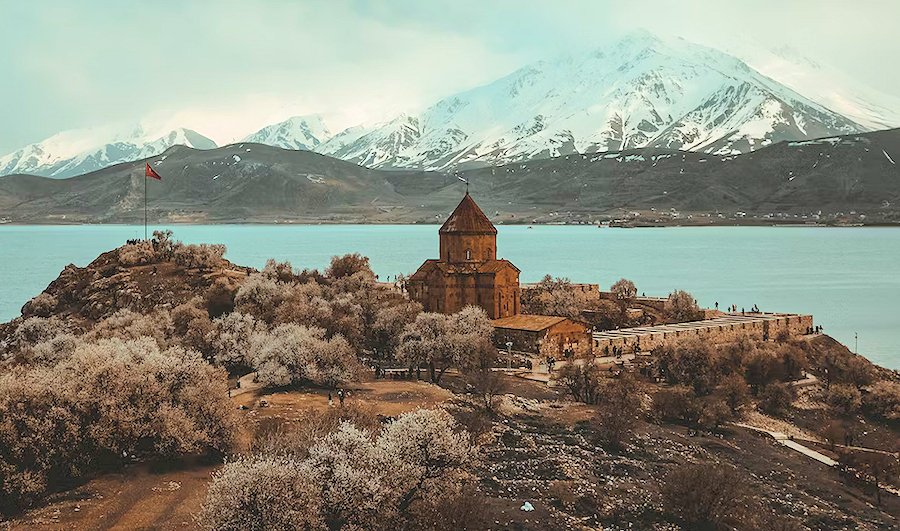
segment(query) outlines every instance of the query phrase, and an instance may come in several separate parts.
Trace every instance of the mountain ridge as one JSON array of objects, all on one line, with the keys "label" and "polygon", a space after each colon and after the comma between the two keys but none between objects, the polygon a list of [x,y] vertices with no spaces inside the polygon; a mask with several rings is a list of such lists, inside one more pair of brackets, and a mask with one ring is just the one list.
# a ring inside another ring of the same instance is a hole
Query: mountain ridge
[{"label": "mountain ridge", "polygon": [[659,148],[639,148],[615,152],[569,155],[447,173],[412,170],[377,170],[313,152],[281,149],[260,144],[239,143],[207,151],[174,145],[163,154],[66,179],[17,175],[0,178],[0,210],[11,223],[135,223],[143,221],[143,162],[151,163],[164,178],[148,187],[151,219],[155,222],[183,223],[440,223],[461,195],[459,176],[468,181],[481,206],[494,223],[591,223],[624,218],[652,224],[792,223],[813,222],[895,223],[900,221],[900,128],[892,130],[803,141],[782,142],[748,154],[724,156]]}]

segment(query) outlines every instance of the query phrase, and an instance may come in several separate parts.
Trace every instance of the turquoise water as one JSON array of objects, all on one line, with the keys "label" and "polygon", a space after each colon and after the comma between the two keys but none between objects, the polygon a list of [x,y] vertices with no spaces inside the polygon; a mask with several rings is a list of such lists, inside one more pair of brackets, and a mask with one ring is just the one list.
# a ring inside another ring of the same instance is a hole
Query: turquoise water
[{"label": "turquoise water", "polygon": [[[664,295],[677,288],[692,292],[704,306],[737,304],[738,308],[758,305],[762,310],[811,313],[827,332],[854,349],[854,334],[858,332],[859,352],[882,365],[900,369],[900,228],[739,227],[616,229],[575,226],[500,226],[498,253],[520,267],[522,282],[536,281],[547,273],[607,287],[622,276],[633,280],[648,295]],[[373,269],[382,276],[413,272],[423,260],[437,256],[437,227],[420,225],[388,226],[366,225],[239,225],[185,226],[174,226],[176,238],[188,242],[225,243],[228,248],[227,258],[239,264],[261,267],[268,257],[291,261],[295,266],[324,268],[331,256],[356,251],[370,257]],[[45,288],[69,262],[83,267],[101,252],[143,235],[143,227],[107,225],[77,226],[5,226],[0,226],[0,322],[17,316],[22,304]]]}]

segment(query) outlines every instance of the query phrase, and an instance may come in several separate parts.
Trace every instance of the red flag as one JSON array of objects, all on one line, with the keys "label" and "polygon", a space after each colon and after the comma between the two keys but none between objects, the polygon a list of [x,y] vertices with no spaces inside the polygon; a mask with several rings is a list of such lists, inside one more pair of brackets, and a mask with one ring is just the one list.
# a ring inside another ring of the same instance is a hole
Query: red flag
[{"label": "red flag", "polygon": [[152,178],[157,180],[161,180],[161,176],[148,164],[150,163],[146,163],[145,174],[145,178],[147,177]]}]

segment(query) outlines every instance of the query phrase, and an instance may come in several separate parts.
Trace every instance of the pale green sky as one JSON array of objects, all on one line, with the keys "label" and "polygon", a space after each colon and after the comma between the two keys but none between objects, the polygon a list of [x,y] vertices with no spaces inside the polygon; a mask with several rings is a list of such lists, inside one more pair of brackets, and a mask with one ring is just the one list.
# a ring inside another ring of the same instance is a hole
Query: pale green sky
[{"label": "pale green sky", "polygon": [[348,1],[99,1],[0,0],[0,155],[63,130],[118,122],[132,124],[144,119],[168,124],[189,126],[220,141],[237,138],[258,127],[297,114],[322,111],[337,128],[361,121],[386,118],[401,110],[411,110],[456,91],[490,81],[532,60],[598,45],[638,27],[715,46],[740,38],[773,46],[790,45],[819,61],[827,62],[881,91],[900,94],[900,38],[896,37],[900,8],[899,1],[679,1],[574,1],[401,0],[378,2]]}]

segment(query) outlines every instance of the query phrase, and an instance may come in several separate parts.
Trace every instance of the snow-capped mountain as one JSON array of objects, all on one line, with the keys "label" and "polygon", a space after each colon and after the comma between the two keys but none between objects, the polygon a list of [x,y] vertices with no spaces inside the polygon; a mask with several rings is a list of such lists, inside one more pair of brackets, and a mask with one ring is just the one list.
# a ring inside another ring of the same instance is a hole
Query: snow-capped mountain
[{"label": "snow-capped mountain", "polygon": [[319,114],[299,116],[292,117],[282,122],[268,126],[244,138],[244,142],[260,143],[277,147],[296,150],[312,150],[333,136],[332,135]]},{"label": "snow-capped mountain", "polygon": [[532,64],[489,84],[444,99],[415,116],[405,115],[382,125],[338,135],[315,150],[368,166],[418,167],[436,169],[475,164],[496,164],[531,158],[649,146],[726,153],[746,152],[785,139],[802,139],[864,131],[868,129],[750,68],[745,62],[725,53],[679,39],[663,40],[643,32],[591,52]]},{"label": "snow-capped mountain", "polygon": [[117,133],[109,128],[99,128],[67,131],[59,133],[43,141],[26,146],[13,153],[0,158],[0,175],[23,173],[58,178],[63,178],[78,175],[119,163],[136,160],[159,154],[174,145],[183,145],[198,149],[212,149],[218,147],[212,140],[190,129],[178,128],[165,133],[149,133],[139,126],[125,134]]},{"label": "snow-capped mountain", "polygon": [[873,129],[880,129],[900,127],[900,97],[882,92],[867,85],[839,70],[823,62],[811,59],[795,48],[787,46],[768,48],[758,43],[736,41],[727,48],[728,52],[740,58],[757,71],[779,82],[864,126]]}]

